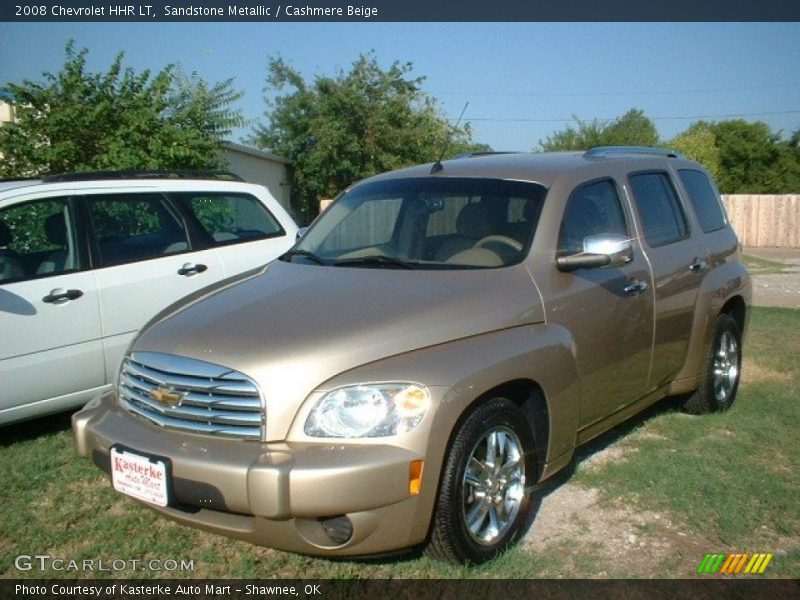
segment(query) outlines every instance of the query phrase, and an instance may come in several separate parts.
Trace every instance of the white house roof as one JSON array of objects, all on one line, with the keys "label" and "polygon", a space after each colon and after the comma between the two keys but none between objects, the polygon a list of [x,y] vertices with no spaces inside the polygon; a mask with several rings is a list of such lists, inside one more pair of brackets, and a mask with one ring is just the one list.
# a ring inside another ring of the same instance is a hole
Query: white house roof
[{"label": "white house roof", "polygon": [[228,141],[223,142],[223,147],[228,150],[261,158],[285,164],[290,164],[289,160],[278,155],[263,150]]}]

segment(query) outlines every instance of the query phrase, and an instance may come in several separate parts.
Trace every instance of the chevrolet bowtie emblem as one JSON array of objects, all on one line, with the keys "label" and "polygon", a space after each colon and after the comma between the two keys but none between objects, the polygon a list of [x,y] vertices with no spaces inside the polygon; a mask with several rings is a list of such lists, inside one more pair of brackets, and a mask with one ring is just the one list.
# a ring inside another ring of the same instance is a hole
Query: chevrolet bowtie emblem
[{"label": "chevrolet bowtie emblem", "polygon": [[159,387],[149,391],[148,394],[152,399],[165,406],[176,406],[180,404],[184,397],[184,394],[179,393],[171,388]]}]

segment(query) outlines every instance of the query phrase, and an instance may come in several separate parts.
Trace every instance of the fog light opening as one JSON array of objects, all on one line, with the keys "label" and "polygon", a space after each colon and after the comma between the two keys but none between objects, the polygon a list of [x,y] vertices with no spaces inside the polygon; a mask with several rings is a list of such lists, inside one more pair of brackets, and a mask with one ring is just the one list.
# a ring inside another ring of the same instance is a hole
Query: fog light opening
[{"label": "fog light opening", "polygon": [[351,520],[344,514],[339,516],[329,517],[319,519],[325,533],[332,541],[338,545],[344,544],[350,540],[353,534],[353,526]]},{"label": "fog light opening", "polygon": [[424,460],[415,460],[410,462],[409,471],[409,494],[413,496],[415,495],[419,495],[421,488],[421,482],[424,466]]}]

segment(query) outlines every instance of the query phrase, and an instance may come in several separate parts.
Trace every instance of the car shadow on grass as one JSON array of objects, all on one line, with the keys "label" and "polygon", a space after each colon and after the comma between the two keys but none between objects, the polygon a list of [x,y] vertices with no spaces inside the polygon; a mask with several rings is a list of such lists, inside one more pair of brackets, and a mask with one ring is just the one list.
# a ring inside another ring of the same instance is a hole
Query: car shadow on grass
[{"label": "car shadow on grass", "polygon": [[680,407],[683,396],[671,396],[657,402],[643,411],[631,417],[619,425],[577,448],[570,463],[560,471],[537,487],[539,497],[544,498],[569,481],[575,474],[580,464],[617,443],[646,423],[660,416],[681,411]]},{"label": "car shadow on grass", "polygon": [[21,422],[8,425],[0,426],[0,448],[6,447],[18,443],[32,440],[41,436],[61,433],[67,431],[71,428],[71,417],[75,410],[67,411]]}]

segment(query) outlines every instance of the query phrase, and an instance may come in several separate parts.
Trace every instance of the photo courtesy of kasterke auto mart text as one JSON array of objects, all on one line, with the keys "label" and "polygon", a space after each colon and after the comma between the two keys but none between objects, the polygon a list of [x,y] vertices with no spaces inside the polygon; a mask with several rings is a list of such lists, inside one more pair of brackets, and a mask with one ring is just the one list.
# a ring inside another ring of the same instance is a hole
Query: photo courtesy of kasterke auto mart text
[{"label": "photo courtesy of kasterke auto mart text", "polygon": [[[146,584],[135,584],[123,582],[109,585],[87,584],[62,584],[32,585],[20,583],[15,584],[15,595],[20,596],[61,596],[72,597],[79,596],[83,597],[87,596],[106,597],[110,596],[123,597],[141,596],[150,597],[178,596],[223,595],[230,595],[233,589],[233,585],[222,585],[208,584],[198,585],[189,583],[177,584],[150,583]],[[298,595],[297,589],[284,586],[261,586],[247,585],[244,590],[248,594],[259,593],[252,590],[259,588],[270,591],[260,593],[264,595],[283,594]],[[309,588],[318,587],[309,584]]]},{"label": "photo courtesy of kasterke auto mart text", "polygon": [[416,548],[449,562],[477,564],[495,556],[525,535],[536,513],[538,484],[569,464],[577,447],[666,396],[677,396],[688,413],[728,410],[736,396],[752,285],[715,185],[703,166],[667,149],[604,146],[583,152],[471,154],[375,176],[346,189],[282,257],[236,282],[221,282],[165,309],[138,334],[127,349],[115,385],[72,417],[77,452],[108,474],[115,489],[181,523],[263,545],[305,554],[356,557]]}]

